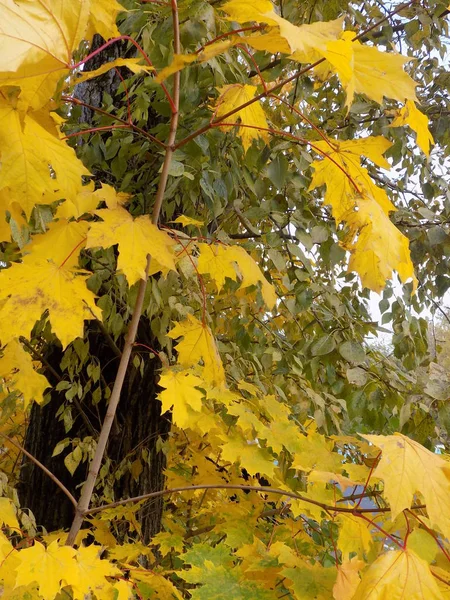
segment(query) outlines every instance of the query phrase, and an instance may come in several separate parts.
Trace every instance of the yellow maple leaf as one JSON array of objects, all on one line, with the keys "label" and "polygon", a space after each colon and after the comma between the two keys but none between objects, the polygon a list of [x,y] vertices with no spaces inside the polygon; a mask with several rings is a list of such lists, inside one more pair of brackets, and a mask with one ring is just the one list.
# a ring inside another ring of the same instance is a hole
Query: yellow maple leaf
[{"label": "yellow maple leaf", "polygon": [[36,322],[48,310],[53,331],[60,340],[64,348],[75,338],[83,335],[84,319],[101,318],[101,311],[95,306],[95,295],[86,288],[85,281],[89,275],[79,273],[75,270],[46,261],[40,260],[35,262],[16,264],[0,273],[0,340],[4,345],[21,336],[28,337]]},{"label": "yellow maple leaf", "polygon": [[273,5],[270,0],[230,0],[222,5],[221,9],[228,14],[227,20],[234,21],[239,23],[254,22],[263,22],[269,25],[274,25],[278,24],[272,19]]},{"label": "yellow maple leaf", "polygon": [[286,40],[290,49],[290,58],[302,62],[315,62],[321,58],[320,51],[326,51],[327,43],[337,39],[342,32],[343,17],[332,21],[307,24],[296,26],[273,12],[269,15],[279,28],[280,36]]},{"label": "yellow maple leaf", "polygon": [[151,259],[149,275],[162,271],[164,275],[170,270],[175,270],[174,254],[173,250],[174,242],[166,233],[159,230],[156,226],[152,224],[148,216],[141,216],[134,219],[126,209],[118,205],[114,208],[101,209],[94,213],[102,218],[102,222],[92,223],[88,234],[86,248],[101,247],[106,248],[118,244],[119,248],[118,269],[124,273],[130,286],[134,284],[140,279],[144,279],[147,256],[150,253]]},{"label": "yellow maple leaf", "polygon": [[[76,156],[74,149],[61,142],[59,131],[52,118],[46,113],[29,113],[22,117],[17,109],[0,99],[0,146],[2,150],[2,162],[0,170],[0,190],[8,188],[9,205],[2,207],[6,211],[13,202],[18,202],[28,217],[36,204],[47,204],[66,197],[75,197],[82,189],[82,176],[86,176],[90,173]],[[54,174],[49,170],[50,165]]]},{"label": "yellow maple leaf", "polygon": [[360,558],[370,549],[373,543],[373,539],[367,522],[360,518],[355,517],[351,515],[343,514],[338,517],[339,526],[339,537],[337,543],[338,548],[342,553],[344,559],[349,560],[350,553],[356,553]]},{"label": "yellow maple leaf", "polygon": [[434,140],[429,130],[428,125],[429,121],[428,117],[417,108],[415,102],[411,100],[408,100],[405,105],[398,112],[396,118],[391,122],[391,127],[398,127],[408,125],[417,135],[417,144],[427,156],[429,156],[430,144],[434,144]]},{"label": "yellow maple leaf", "polygon": [[55,90],[58,80],[68,74],[73,52],[77,49],[87,30],[90,13],[90,0],[80,0],[73,2],[68,10],[66,0],[48,0],[38,3],[23,1],[3,0],[0,5],[0,54],[3,58],[0,73],[0,86],[21,86],[21,100],[34,108],[40,108],[49,101]]},{"label": "yellow maple leaf", "polygon": [[347,600],[353,598],[355,592],[360,582],[359,572],[364,568],[365,563],[356,557],[344,562],[338,567],[338,573],[336,582],[333,588],[333,596],[334,600]]},{"label": "yellow maple leaf", "polygon": [[57,222],[52,222],[48,224],[48,231],[44,234],[38,234],[33,237],[31,243],[23,248],[24,257],[23,264],[32,264],[36,262],[49,260],[58,266],[62,265],[66,268],[77,267],[79,255],[86,243],[86,238],[89,225],[86,221],[77,222],[61,219]]},{"label": "yellow maple leaf", "polygon": [[74,560],[76,553],[74,549],[68,546],[59,546],[56,540],[46,548],[40,543],[36,541],[32,547],[23,549],[18,554],[19,564],[16,569],[17,573],[15,586],[27,585],[36,582],[39,589],[39,595],[45,600],[53,600],[62,587],[67,586],[67,580],[70,580],[76,576],[76,564]]},{"label": "yellow maple leaf", "polygon": [[114,600],[133,600],[135,597],[134,592],[134,588],[132,583],[123,579],[118,580],[112,588],[113,592],[118,592],[114,597],[113,595]]},{"label": "yellow maple leaf", "polygon": [[385,191],[373,184],[366,168],[361,166],[361,157],[365,156],[377,165],[386,169],[390,169],[390,165],[383,155],[393,144],[382,136],[370,136],[366,138],[342,141],[332,140],[328,141],[321,140],[314,143],[314,147],[323,154],[323,159],[314,161],[311,166],[315,170],[308,190],[312,190],[323,185],[327,186],[325,197],[325,202],[331,206],[333,215],[339,225],[344,215],[355,207],[356,186],[360,189],[365,189],[380,205],[386,214],[396,210]]},{"label": "yellow maple leaf", "polygon": [[373,474],[384,481],[384,494],[390,505],[392,519],[396,518],[398,514],[411,506],[415,494],[420,493],[426,502],[428,515],[432,526],[443,532],[446,537],[450,537],[450,468],[449,463],[436,454],[431,452],[416,442],[396,432],[396,434],[387,436],[377,435],[363,435],[361,436],[382,450],[381,460]]},{"label": "yellow maple leaf", "polygon": [[[16,512],[16,508],[14,504],[10,498],[0,497],[0,522],[9,527],[16,530],[16,531],[20,531],[20,527],[17,519]],[[0,544],[1,542],[3,538],[0,538]]]},{"label": "yellow maple leaf", "polygon": [[185,215],[181,215],[175,219],[172,223],[179,223],[183,226],[185,227],[190,225],[198,227],[200,227],[204,225],[204,221],[203,221],[189,217]]},{"label": "yellow maple leaf", "polygon": [[40,404],[43,400],[43,394],[46,388],[51,386],[44,375],[38,373],[34,370],[32,358],[29,353],[25,352],[21,344],[16,340],[11,340],[3,351],[3,355],[0,359],[0,375],[6,382],[7,386],[17,390],[21,392],[24,398],[25,407],[34,400]]},{"label": "yellow maple leaf", "polygon": [[412,278],[414,290],[417,285],[409,250],[409,240],[394,225],[378,203],[367,194],[356,199],[357,210],[350,211],[344,216],[350,232],[343,245],[351,254],[348,267],[348,271],[356,271],[360,276],[362,285],[376,292],[380,292],[385,286],[387,279],[391,278],[395,269],[403,283]]},{"label": "yellow maple leaf", "polygon": [[347,93],[346,106],[352,104],[355,93],[362,93],[381,104],[384,96],[404,102],[406,99],[416,100],[415,88],[417,84],[403,69],[403,65],[413,59],[400,54],[380,52],[377,48],[364,45],[354,39],[354,32],[347,31],[343,34],[342,39],[328,42],[325,50],[318,48],[319,52],[326,58],[340,78],[341,82]]},{"label": "yellow maple leaf", "polygon": [[261,286],[261,294],[267,306],[271,309],[275,306],[277,300],[277,296],[274,288],[266,279],[254,259],[240,246],[232,246],[199,244],[200,253],[198,267],[200,273],[209,273],[214,280],[220,292],[225,282],[226,277],[236,281],[236,277],[235,264],[241,276],[241,287],[246,288],[252,286]]},{"label": "yellow maple leaf", "polygon": [[229,434],[228,441],[221,446],[221,460],[229,462],[233,464],[237,462],[248,471],[249,475],[262,474],[270,478],[274,477],[275,469],[275,458],[265,449],[260,447],[258,443],[253,441],[250,443],[242,436],[238,434]]},{"label": "yellow maple leaf", "polygon": [[173,414],[173,422],[180,427],[185,428],[189,426],[189,408],[196,412],[200,412],[202,407],[202,400],[205,394],[196,388],[204,386],[203,380],[195,375],[188,371],[176,371],[172,369],[166,369],[162,374],[159,381],[159,385],[166,389],[159,394],[163,411],[172,410]]},{"label": "yellow maple leaf", "polygon": [[314,173],[310,186],[310,190],[325,184],[327,188],[325,202],[331,205],[333,215],[338,224],[344,220],[350,229],[343,246],[351,253],[349,269],[359,273],[363,285],[374,291],[379,291],[385,286],[386,280],[392,276],[393,269],[397,271],[402,281],[412,278],[415,287],[414,270],[409,251],[409,241],[392,223],[389,218],[389,213],[396,210],[384,191],[374,185],[366,169],[360,165],[361,155],[365,155],[378,166],[385,168],[391,167],[382,154],[393,144],[381,136],[362,139],[328,143],[324,141],[315,142],[314,146],[326,155],[322,160],[313,162]]},{"label": "yellow maple leaf", "polygon": [[83,187],[81,191],[76,196],[72,196],[59,205],[57,209],[56,216],[59,219],[69,219],[73,217],[77,219],[83,215],[94,211],[98,206],[98,205],[101,200],[98,195],[94,190],[94,185],[92,181],[89,185]]},{"label": "yellow maple leaf", "polygon": [[275,53],[280,52],[291,55],[290,57],[301,62],[314,62],[320,58],[319,49],[325,51],[327,42],[338,39],[342,29],[343,18],[327,22],[319,22],[297,26],[275,13],[272,2],[268,0],[253,0],[249,2],[242,2],[242,0],[230,0],[220,8],[228,14],[228,19],[239,23],[254,22],[269,25],[268,33],[247,36],[235,41],[236,44],[244,41],[255,49]]},{"label": "yellow maple leaf", "polygon": [[156,82],[161,83],[165,81],[169,77],[173,74],[181,70],[191,63],[199,61],[200,62],[198,54],[192,53],[194,54],[176,54],[174,55],[171,63],[159,72],[155,79]]},{"label": "yellow maple leaf", "polygon": [[183,340],[177,343],[178,360],[179,364],[185,367],[190,367],[197,366],[201,360],[204,366],[204,376],[207,381],[215,384],[220,387],[225,381],[225,375],[221,359],[216,346],[214,338],[208,326],[199,321],[193,315],[188,315],[186,320],[176,323],[175,327],[167,335],[173,339],[183,336]]},{"label": "yellow maple leaf", "polygon": [[222,244],[203,244],[197,244],[200,252],[198,260],[198,272],[201,274],[209,274],[216,284],[219,291],[223,288],[227,277],[236,282],[237,274],[234,265],[234,259],[230,256],[229,247]]},{"label": "yellow maple leaf", "polygon": [[91,592],[95,593],[98,598],[100,593],[104,593],[111,590],[112,586],[106,578],[112,576],[121,575],[121,571],[108,560],[99,558],[103,547],[94,545],[86,547],[82,546],[76,551],[75,559],[76,561],[69,574],[64,578],[67,584],[72,586],[73,596],[74,600],[84,600]]},{"label": "yellow maple leaf", "polygon": [[379,557],[370,566],[363,576],[361,582],[351,600],[383,600],[387,598],[391,600],[403,599],[414,600],[444,600],[427,563],[416,555],[412,550],[389,551]]},{"label": "yellow maple leaf", "polygon": [[115,0],[90,0],[90,11],[88,27],[86,34],[87,39],[92,38],[95,33],[99,33],[105,40],[115,37],[120,37],[120,32],[116,25],[116,20],[119,13],[126,11],[125,7],[120,4]]},{"label": "yellow maple leaf", "polygon": [[145,73],[145,75],[154,71],[154,67],[148,66],[150,65],[140,64],[143,58],[118,58],[105,64],[93,71],[84,71],[79,73],[73,83],[77,85],[82,82],[90,80],[103,74],[116,67],[126,67],[135,74]]},{"label": "yellow maple leaf", "polygon": [[[241,138],[245,153],[248,149],[254,140],[260,138],[267,144],[269,139],[267,130],[268,126],[263,108],[259,102],[254,102],[238,111],[228,118],[227,122],[235,123],[240,121],[241,125],[247,125],[251,127],[239,127],[238,133]],[[246,84],[231,84],[219,88],[220,95],[216,102],[215,113],[216,118],[220,118],[254,98],[257,88],[254,86]],[[222,125],[220,128],[224,131],[230,130],[233,126]]]},{"label": "yellow maple leaf", "polygon": [[164,577],[160,574],[150,570],[138,568],[133,568],[130,574],[133,581],[146,583],[150,587],[153,593],[152,595],[162,600],[170,600],[174,599],[179,600],[183,600],[181,595],[172,582]]}]

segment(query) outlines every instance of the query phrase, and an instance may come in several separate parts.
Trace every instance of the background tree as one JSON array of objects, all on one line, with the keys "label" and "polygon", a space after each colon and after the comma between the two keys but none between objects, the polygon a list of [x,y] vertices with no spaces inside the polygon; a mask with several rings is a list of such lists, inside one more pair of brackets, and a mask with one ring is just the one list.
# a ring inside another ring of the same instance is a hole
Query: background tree
[{"label": "background tree", "polygon": [[[447,208],[448,101],[445,62],[446,6],[439,3],[390,5],[334,2],[202,1],[123,3],[81,0],[70,8],[57,0],[47,0],[36,7],[7,0],[0,7],[0,46],[6,58],[1,71],[0,195],[4,211],[0,373],[4,383],[0,427],[5,438],[0,516],[3,520],[1,577],[6,596],[55,598],[61,589],[71,597],[212,598],[373,598],[400,593],[409,598],[442,598],[448,581],[448,483],[446,461],[425,448],[447,450],[447,396],[422,383],[429,372],[426,319],[414,317],[430,302],[435,306],[447,289]],[[370,313],[371,291],[385,290],[379,305],[384,324],[393,329],[393,354],[379,352],[365,342],[379,330]],[[57,545],[67,535],[48,532],[70,528],[69,547]],[[388,284],[394,270],[404,286]],[[99,547],[108,548],[108,557],[98,558]],[[163,512],[162,497],[171,494]]]}]

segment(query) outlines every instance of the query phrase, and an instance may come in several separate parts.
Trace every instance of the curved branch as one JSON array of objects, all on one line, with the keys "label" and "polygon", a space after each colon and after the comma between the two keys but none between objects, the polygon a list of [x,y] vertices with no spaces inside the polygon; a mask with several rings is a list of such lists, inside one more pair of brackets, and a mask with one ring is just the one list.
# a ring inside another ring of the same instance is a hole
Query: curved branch
[{"label": "curved branch", "polygon": [[[302,501],[319,507],[329,513],[349,513],[355,516],[361,515],[365,513],[383,513],[390,512],[391,508],[369,508],[365,509],[345,507],[332,506],[298,494],[284,490],[267,486],[255,486],[235,484],[203,484],[178,487],[154,492],[111,503],[85,511],[84,515],[92,515],[102,511],[124,505],[128,503],[134,503],[174,493],[197,490],[220,489],[251,491],[266,493],[270,493]],[[420,504],[411,507],[411,510],[427,508],[425,504]]]},{"label": "curved branch", "polygon": [[8,441],[25,455],[45,473],[63,492],[71,502],[75,509],[77,508],[77,502],[75,498],[59,479],[46,467],[36,458],[24,448],[17,442],[4,433],[0,432],[0,436],[8,440]]}]

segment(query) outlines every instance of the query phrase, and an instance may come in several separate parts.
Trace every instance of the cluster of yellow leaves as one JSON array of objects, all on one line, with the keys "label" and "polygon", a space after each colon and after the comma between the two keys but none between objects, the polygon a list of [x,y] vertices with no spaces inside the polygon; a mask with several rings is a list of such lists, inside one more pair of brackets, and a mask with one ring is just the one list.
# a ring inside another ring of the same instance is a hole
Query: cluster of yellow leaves
[{"label": "cluster of yellow leaves", "polygon": [[349,270],[358,271],[364,286],[376,291],[383,289],[385,283],[392,275],[392,271],[396,270],[403,282],[414,277],[414,271],[409,252],[409,241],[390,221],[389,214],[396,209],[383,189],[374,184],[366,168],[361,165],[361,157],[366,155],[375,165],[387,169],[391,167],[383,155],[393,144],[381,136],[340,142],[335,140],[314,142],[314,148],[322,154],[324,159],[312,162],[314,172],[309,190],[326,185],[325,202],[330,205],[337,224],[345,222],[349,229],[345,245],[350,254]]},{"label": "cluster of yellow leaves", "polygon": [[16,550],[4,535],[0,533],[0,554],[2,563],[0,569],[0,577],[4,584],[3,595],[10,598],[14,594],[35,597],[34,591],[37,585],[39,597],[45,600],[53,600],[61,590],[70,586],[74,600],[83,600],[87,595],[94,593],[99,600],[114,598],[116,590],[120,599],[127,600],[132,597],[132,588],[130,584],[120,580],[115,582],[106,578],[121,576],[121,571],[109,561],[99,558],[103,547],[94,545],[87,547],[81,546],[78,550],[67,546],[62,546],[55,540],[46,547],[37,541],[30,547]]}]

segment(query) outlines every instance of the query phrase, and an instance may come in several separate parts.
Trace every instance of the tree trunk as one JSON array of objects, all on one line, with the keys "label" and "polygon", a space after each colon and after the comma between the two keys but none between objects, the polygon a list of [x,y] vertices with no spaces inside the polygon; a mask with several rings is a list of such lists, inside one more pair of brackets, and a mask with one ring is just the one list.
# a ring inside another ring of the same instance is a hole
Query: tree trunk
[{"label": "tree trunk", "polygon": [[[115,468],[125,459],[129,459],[130,464],[142,457],[140,466],[132,472],[128,470],[114,482],[113,493],[116,500],[163,489],[164,483],[165,455],[159,448],[158,441],[165,438],[170,428],[170,419],[161,415],[161,404],[157,398],[157,371],[160,365],[156,359],[146,359],[142,371],[130,365],[129,370],[119,405],[116,421],[107,449],[107,455]],[[66,401],[64,391],[52,390],[50,403],[42,407],[34,404],[27,430],[25,448],[51,470],[78,499],[80,487],[87,475],[86,463],[78,467],[72,477],[64,464],[64,457],[68,452],[52,457],[53,450],[58,442],[67,437],[82,439],[99,431],[106,408],[106,402],[95,405],[85,399],[71,429],[66,433],[63,423],[56,415]],[[73,517],[73,507],[55,484],[33,463],[25,459],[22,466],[19,494],[22,507],[31,509],[38,525],[43,525],[48,531],[69,527]],[[109,382],[113,381],[118,362],[117,356],[106,342],[95,321],[89,321],[86,325],[85,340],[89,341],[90,355],[96,357],[104,378]],[[103,76],[79,85],[75,91],[77,99],[92,106],[100,107],[105,91],[114,98],[118,107],[121,101],[116,95],[120,80],[115,71],[111,70]],[[162,498],[145,505],[139,514],[143,537],[146,542],[160,529],[162,509]],[[123,55],[124,47],[115,43],[86,63],[86,70],[96,69],[106,62]],[[152,337],[149,320],[143,317],[140,324],[137,341],[153,348],[157,347],[157,341]],[[63,354],[58,346],[52,346],[45,350],[46,359],[58,373]],[[95,112],[83,107],[81,121],[91,124]],[[91,50],[98,48],[103,42],[102,38],[95,36]],[[59,382],[51,374],[45,373],[54,387]]]}]

